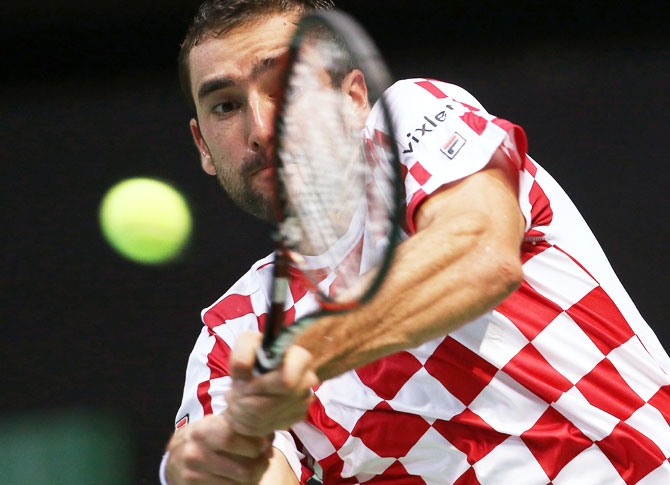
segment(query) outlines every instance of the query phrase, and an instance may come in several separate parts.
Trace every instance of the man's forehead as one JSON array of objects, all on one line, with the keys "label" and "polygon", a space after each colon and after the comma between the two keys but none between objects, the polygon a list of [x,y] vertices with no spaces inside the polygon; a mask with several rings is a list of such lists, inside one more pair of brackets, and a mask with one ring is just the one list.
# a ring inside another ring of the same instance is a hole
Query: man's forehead
[{"label": "man's forehead", "polygon": [[293,34],[301,16],[297,13],[287,13],[279,12],[258,16],[235,25],[228,29],[222,31],[217,29],[213,29],[205,33],[202,37],[194,46],[194,48],[209,41],[230,41],[234,42],[248,40],[250,45],[270,40],[274,38],[283,42]]},{"label": "man's forehead", "polygon": [[280,24],[292,24],[296,26],[302,16],[302,12],[297,10],[290,10],[288,11],[275,11],[260,13],[248,18],[241,19],[237,22],[230,24],[228,28],[222,29],[213,28],[208,31],[209,34],[218,37],[224,36],[228,34],[233,33],[238,30],[256,30],[267,25]]},{"label": "man's forehead", "polygon": [[261,61],[270,54],[274,54],[287,49],[292,35],[296,28],[299,18],[298,14],[287,14],[283,13],[270,15],[241,24],[223,33],[210,32],[203,37],[198,44],[194,45],[189,54],[189,64],[192,81],[195,81],[207,72],[226,66],[233,68]]}]

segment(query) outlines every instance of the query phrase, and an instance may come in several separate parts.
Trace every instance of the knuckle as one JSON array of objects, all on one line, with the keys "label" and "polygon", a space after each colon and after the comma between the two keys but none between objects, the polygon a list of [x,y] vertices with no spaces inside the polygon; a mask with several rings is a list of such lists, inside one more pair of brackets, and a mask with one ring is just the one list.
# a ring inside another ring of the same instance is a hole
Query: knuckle
[{"label": "knuckle", "polygon": [[229,361],[230,366],[233,367],[238,367],[242,365],[242,360],[240,356],[240,352],[239,347],[236,347],[234,351],[230,354]]},{"label": "knuckle", "polygon": [[240,434],[247,436],[254,436],[258,435],[258,433],[256,427],[247,423],[242,422],[238,422],[235,426],[235,431],[239,433]]},{"label": "knuckle", "polygon": [[167,448],[170,453],[173,454],[181,447],[184,442],[186,438],[186,430],[180,434],[175,433],[171,438],[168,444]]},{"label": "knuckle", "polygon": [[221,449],[226,450],[230,449],[236,445],[236,441],[233,433],[228,432],[221,435],[217,441],[217,445],[221,447]]},{"label": "knuckle", "polygon": [[189,437],[189,441],[199,441],[203,440],[205,436],[205,432],[202,430],[202,426],[195,426],[190,430]]},{"label": "knuckle", "polygon": [[190,441],[200,441],[204,440],[206,436],[211,430],[213,424],[212,421],[213,416],[209,415],[211,416],[206,416],[202,419],[190,425],[189,426],[189,433],[188,437]]},{"label": "knuckle", "polygon": [[285,370],[281,372],[279,381],[282,388],[289,392],[296,392],[298,389],[298,380],[293,373],[287,372]]},{"label": "knuckle", "polygon": [[194,443],[190,442],[185,444],[182,448],[181,454],[182,460],[187,467],[193,467],[198,464],[202,461],[202,453],[199,446]]},{"label": "knuckle", "polygon": [[311,389],[316,387],[320,385],[320,381],[315,371],[311,369],[308,373],[307,378],[307,386]]}]

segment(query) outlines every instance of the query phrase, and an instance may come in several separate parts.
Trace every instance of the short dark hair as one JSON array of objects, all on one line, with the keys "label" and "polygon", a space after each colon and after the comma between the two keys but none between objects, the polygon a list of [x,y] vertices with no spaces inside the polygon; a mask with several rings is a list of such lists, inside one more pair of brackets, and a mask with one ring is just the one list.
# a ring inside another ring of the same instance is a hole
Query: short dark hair
[{"label": "short dark hair", "polygon": [[284,12],[294,12],[300,15],[308,11],[325,10],[334,8],[334,0],[204,0],[190,25],[179,52],[178,61],[179,78],[182,90],[191,107],[195,110],[195,101],[192,97],[189,67],[189,55],[192,48],[196,45],[208,34],[221,35],[241,25],[268,15]]}]

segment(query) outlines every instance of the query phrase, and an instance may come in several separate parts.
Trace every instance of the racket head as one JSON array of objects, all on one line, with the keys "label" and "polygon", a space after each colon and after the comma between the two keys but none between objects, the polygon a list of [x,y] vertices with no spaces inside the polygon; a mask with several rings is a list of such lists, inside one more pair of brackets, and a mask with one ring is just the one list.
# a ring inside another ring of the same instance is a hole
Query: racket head
[{"label": "racket head", "polygon": [[[387,106],[382,96],[391,83],[391,77],[376,47],[366,32],[353,18],[342,12],[331,10],[311,14],[303,18],[291,43],[291,60],[287,75],[283,103],[276,125],[279,196],[282,216],[278,223],[279,239],[296,272],[316,295],[324,309],[331,310],[347,309],[369,299],[383,279],[400,232],[400,214],[404,202],[398,155]],[[376,105],[376,117],[384,119],[384,130],[371,133],[366,124],[367,112],[358,105],[348,90],[366,90],[369,106]]]},{"label": "racket head", "polygon": [[[289,343],[313,318],[304,319],[293,326],[284,328],[283,308],[288,278],[297,277],[314,293],[324,312],[348,310],[369,300],[380,286],[389,268],[401,231],[401,223],[404,212],[404,195],[397,144],[389,109],[383,94],[391,83],[391,76],[378,50],[364,29],[349,15],[336,10],[312,12],[302,18],[292,39],[283,96],[276,120],[276,174],[275,213],[277,221],[274,237],[276,246],[272,304],[266,324],[263,351],[259,353],[260,369],[276,367]],[[369,118],[374,120],[374,131],[367,122]]]}]

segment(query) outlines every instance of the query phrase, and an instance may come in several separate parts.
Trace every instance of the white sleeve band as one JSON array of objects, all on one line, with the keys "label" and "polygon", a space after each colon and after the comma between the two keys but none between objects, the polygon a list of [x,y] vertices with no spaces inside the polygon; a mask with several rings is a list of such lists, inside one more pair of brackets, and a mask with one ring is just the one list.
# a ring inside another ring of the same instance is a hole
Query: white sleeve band
[{"label": "white sleeve band", "polygon": [[163,485],[169,485],[167,481],[166,474],[166,468],[167,462],[169,458],[169,451],[166,451],[162,458],[159,469],[159,476],[160,484]]}]

